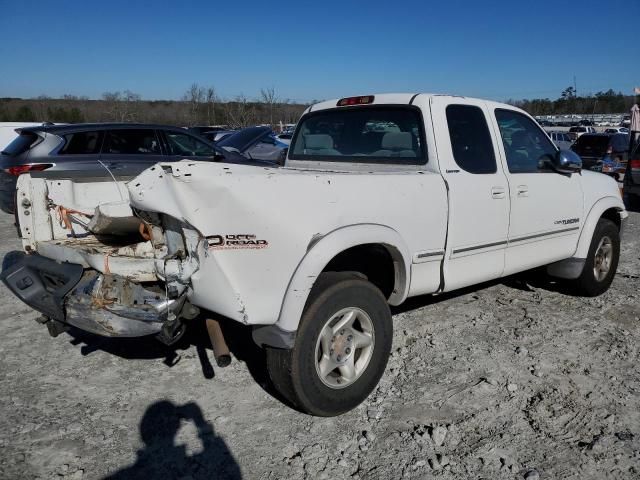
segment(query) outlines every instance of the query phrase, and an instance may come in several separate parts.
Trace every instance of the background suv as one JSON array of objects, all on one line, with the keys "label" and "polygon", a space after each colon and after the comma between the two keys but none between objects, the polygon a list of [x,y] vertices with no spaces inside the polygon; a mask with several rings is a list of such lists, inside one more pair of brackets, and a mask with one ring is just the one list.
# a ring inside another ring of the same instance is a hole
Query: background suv
[{"label": "background suv", "polygon": [[137,124],[77,124],[60,126],[40,126],[19,129],[19,136],[2,150],[0,157],[0,209],[13,214],[16,180],[21,173],[45,170],[54,174],[59,171],[66,176],[102,176],[112,174],[120,178],[134,177],[150,166],[159,162],[174,161],[189,159],[241,162],[245,158],[218,148],[206,140],[181,128],[159,125]]},{"label": "background suv", "polygon": [[585,134],[579,137],[571,148],[575,152],[582,158],[583,168],[588,169],[599,169],[606,157],[608,157],[619,164],[624,164],[628,161],[629,135],[623,134],[612,134],[598,133],[596,134]]}]

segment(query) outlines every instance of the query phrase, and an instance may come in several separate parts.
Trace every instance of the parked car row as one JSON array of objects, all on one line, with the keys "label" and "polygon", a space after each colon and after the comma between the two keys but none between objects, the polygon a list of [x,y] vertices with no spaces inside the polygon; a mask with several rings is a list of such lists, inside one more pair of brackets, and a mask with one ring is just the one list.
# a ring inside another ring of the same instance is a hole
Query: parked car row
[{"label": "parked car row", "polygon": [[560,117],[555,119],[543,118],[536,118],[539,124],[544,127],[551,127],[558,126],[562,127],[583,126],[615,127],[629,127],[630,118],[627,114],[623,116],[615,118],[602,118],[596,117],[593,119],[568,118],[568,116]]},{"label": "parked car row", "polygon": [[216,144],[186,129],[161,125],[120,123],[106,124],[44,125],[18,129],[19,135],[0,152],[0,209],[9,213],[13,212],[17,177],[22,173],[47,170],[52,176],[59,172],[63,176],[103,176],[110,175],[116,178],[133,178],[149,167],[159,162],[168,162],[189,159],[236,163],[259,162],[278,163],[288,145],[276,139],[268,127],[252,127],[232,133]]}]

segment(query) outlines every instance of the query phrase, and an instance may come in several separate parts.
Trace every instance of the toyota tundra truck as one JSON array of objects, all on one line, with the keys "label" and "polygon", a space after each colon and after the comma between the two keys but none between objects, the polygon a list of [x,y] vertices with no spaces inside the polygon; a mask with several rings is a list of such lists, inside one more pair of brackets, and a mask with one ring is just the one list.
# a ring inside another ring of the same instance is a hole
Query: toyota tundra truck
[{"label": "toyota tundra truck", "polygon": [[616,181],[606,175],[582,170],[580,158],[574,152],[558,150],[532,117],[514,106],[458,96],[423,94],[383,94],[343,98],[312,105],[300,117],[282,168],[190,161],[156,164],[132,180],[47,177],[46,172],[23,174],[17,182],[16,215],[24,252],[6,264],[1,278],[17,297],[41,313],[50,326],[72,326],[104,336],[157,336],[168,344],[198,318],[213,314],[252,326],[254,341],[266,350],[266,362],[273,384],[285,398],[302,411],[321,416],[338,415],[355,407],[367,397],[382,376],[391,350],[393,324],[390,309],[412,296],[443,293],[542,266],[583,296],[598,296],[610,287],[618,264],[622,224],[627,216]]}]

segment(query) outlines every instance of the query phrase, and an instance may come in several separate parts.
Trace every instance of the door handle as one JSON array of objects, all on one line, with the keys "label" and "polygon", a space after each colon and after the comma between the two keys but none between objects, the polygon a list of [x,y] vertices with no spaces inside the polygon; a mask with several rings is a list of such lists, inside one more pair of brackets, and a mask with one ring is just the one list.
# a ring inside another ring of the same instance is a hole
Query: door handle
[{"label": "door handle", "polygon": [[505,188],[503,187],[496,186],[491,189],[492,198],[496,199],[500,199],[505,198]]},{"label": "door handle", "polygon": [[522,197],[528,197],[528,186],[524,185],[520,185],[516,187],[517,196]]}]

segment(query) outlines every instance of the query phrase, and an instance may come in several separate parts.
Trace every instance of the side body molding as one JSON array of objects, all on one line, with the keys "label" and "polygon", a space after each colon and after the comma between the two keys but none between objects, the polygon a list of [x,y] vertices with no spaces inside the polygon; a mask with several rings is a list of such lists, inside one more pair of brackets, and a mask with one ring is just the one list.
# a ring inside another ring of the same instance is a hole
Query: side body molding
[{"label": "side body molding", "polygon": [[280,328],[287,331],[295,331],[298,326],[307,298],[317,278],[328,263],[338,254],[352,247],[365,244],[381,244],[385,246],[393,259],[395,274],[394,290],[388,301],[393,305],[397,305],[403,302],[408,294],[410,279],[410,263],[411,256],[405,243],[398,232],[386,226],[377,224],[359,224],[339,228],[325,235],[311,246],[294,272],[284,297],[282,307],[276,325]]}]

